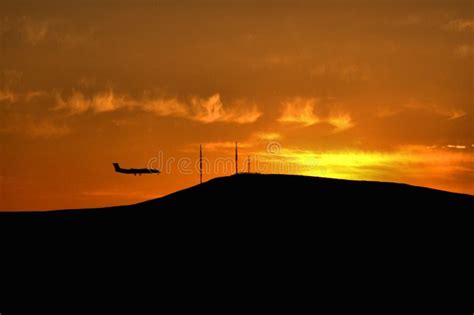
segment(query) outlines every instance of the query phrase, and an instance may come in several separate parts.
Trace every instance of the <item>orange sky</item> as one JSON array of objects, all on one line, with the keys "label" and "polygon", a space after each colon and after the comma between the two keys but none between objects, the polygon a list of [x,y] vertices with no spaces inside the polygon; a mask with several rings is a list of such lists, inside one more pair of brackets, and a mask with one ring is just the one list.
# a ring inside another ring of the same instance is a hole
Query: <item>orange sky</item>
[{"label": "orange sky", "polygon": [[[205,179],[232,173],[233,142],[240,141],[241,169],[246,169],[246,157],[251,156],[252,171],[302,174],[345,178],[402,182],[447,190],[474,194],[474,108],[473,104],[474,10],[472,1],[405,1],[364,0],[360,1],[141,1],[111,0],[52,1],[3,0],[0,7],[0,210],[43,209],[94,207],[132,203],[164,195],[197,183],[199,179],[195,166],[201,142],[210,165]],[[114,173],[111,162],[120,162],[123,167],[144,167],[150,164],[163,169],[163,175],[135,177]]]}]

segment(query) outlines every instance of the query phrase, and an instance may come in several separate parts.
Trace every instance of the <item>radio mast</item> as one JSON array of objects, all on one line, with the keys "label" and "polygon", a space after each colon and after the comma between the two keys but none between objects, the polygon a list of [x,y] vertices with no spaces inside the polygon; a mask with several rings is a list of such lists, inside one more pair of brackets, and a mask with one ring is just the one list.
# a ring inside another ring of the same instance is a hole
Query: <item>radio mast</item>
[{"label": "radio mast", "polygon": [[237,142],[235,142],[235,174],[238,174],[238,151]]},{"label": "radio mast", "polygon": [[200,153],[199,168],[200,180],[200,184],[202,184],[202,145],[200,145]]}]

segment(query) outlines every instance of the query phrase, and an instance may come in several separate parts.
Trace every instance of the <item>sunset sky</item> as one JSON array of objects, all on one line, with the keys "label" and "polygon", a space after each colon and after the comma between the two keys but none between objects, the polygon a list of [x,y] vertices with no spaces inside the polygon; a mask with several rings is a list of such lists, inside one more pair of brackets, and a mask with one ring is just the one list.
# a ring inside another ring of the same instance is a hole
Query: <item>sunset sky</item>
[{"label": "sunset sky", "polygon": [[[250,1],[70,0],[1,0],[0,5],[0,210],[32,210],[93,207],[128,204],[162,196],[198,183],[199,176],[195,167],[201,143],[207,160],[204,180],[233,173],[234,142],[239,141],[240,169],[247,170],[247,156],[251,157],[251,170],[266,173],[287,173],[353,179],[400,182],[474,195],[474,1],[444,0]],[[162,175],[133,176],[115,173],[111,162],[119,162],[124,168],[153,166],[163,169]]]}]

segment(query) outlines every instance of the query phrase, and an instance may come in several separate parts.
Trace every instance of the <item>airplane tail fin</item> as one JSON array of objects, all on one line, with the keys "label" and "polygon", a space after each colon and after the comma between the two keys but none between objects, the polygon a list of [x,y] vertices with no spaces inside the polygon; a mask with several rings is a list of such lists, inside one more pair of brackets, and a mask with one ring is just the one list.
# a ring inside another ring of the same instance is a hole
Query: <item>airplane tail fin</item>
[{"label": "airplane tail fin", "polygon": [[113,163],[113,164],[115,171],[117,171],[121,169],[119,165],[119,163]]}]

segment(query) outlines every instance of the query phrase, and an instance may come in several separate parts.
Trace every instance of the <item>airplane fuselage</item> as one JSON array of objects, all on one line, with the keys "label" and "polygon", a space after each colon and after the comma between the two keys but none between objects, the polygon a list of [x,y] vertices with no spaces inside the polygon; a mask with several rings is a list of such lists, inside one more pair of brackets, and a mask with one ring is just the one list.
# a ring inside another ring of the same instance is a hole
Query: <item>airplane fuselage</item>
[{"label": "airplane fuselage", "polygon": [[119,173],[128,174],[140,175],[145,174],[160,174],[160,170],[156,169],[146,168],[139,168],[141,169],[135,168],[125,169],[120,167],[118,163],[113,163],[115,170],[115,172]]}]

